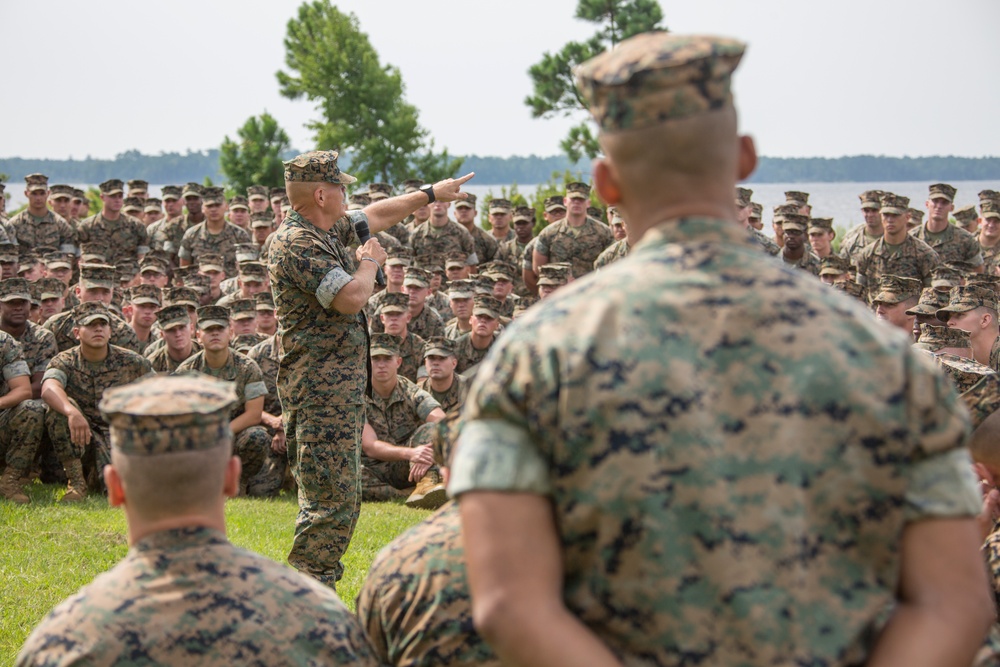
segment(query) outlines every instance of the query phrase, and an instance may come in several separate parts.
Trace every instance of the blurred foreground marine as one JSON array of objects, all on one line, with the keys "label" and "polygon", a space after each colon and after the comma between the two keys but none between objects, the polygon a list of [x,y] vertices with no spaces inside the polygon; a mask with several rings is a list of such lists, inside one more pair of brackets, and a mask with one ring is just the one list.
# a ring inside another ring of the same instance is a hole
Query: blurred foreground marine
[{"label": "blurred foreground marine", "polygon": [[240,459],[232,455],[230,408],[238,400],[233,385],[196,374],[171,377],[153,377],[107,391],[99,407],[111,428],[112,464],[104,471],[111,505],[125,507],[130,549],[124,560],[57,607],[35,629],[22,648],[16,665],[233,665],[377,665],[358,622],[334,593],[315,581],[263,557],[232,545],[225,536],[224,501],[238,492]]},{"label": "blurred foreground marine", "polygon": [[[878,323],[857,303],[811,277],[765,258],[737,223],[732,192],[757,163],[752,140],[739,136],[729,81],[745,47],[732,39],[659,33],[638,34],[577,68],[577,84],[601,128],[602,159],[594,164],[594,182],[603,201],[621,208],[637,238],[629,257],[569,285],[510,325],[486,359],[470,391],[449,488],[458,497],[475,624],[505,664],[540,665],[970,664],[993,618],[976,519],[981,508],[968,453],[969,416],[947,378],[902,333]],[[873,632],[887,607],[892,615],[882,633]]]}]

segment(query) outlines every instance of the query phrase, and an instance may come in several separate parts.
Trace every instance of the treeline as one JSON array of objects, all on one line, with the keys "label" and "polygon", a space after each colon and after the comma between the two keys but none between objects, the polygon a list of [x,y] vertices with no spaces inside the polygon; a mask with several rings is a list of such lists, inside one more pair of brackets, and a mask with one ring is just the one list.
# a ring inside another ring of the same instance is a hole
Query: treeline
[{"label": "treeline", "polygon": [[[1000,157],[972,158],[945,156],[906,158],[862,155],[837,158],[762,158],[752,181],[757,183],[858,182],[1000,180]],[[219,171],[219,149],[145,155],[135,150],[122,153],[111,159],[54,160],[46,159],[0,158],[0,173],[6,174],[13,183],[27,174],[38,172],[47,174],[53,182],[96,184],[110,178],[140,178],[155,184],[203,182],[206,177],[215,182],[226,181]],[[573,164],[564,156],[524,156],[502,157],[471,155],[465,157],[462,171],[476,171],[479,184],[536,184],[548,181],[554,172],[590,173],[590,162],[585,160]],[[345,169],[351,160],[346,156]]]}]

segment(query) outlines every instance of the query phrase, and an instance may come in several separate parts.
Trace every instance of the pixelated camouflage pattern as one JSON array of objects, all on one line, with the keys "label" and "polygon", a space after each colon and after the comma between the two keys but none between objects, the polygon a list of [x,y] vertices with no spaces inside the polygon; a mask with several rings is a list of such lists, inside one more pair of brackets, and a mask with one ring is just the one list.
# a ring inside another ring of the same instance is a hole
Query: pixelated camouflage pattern
[{"label": "pixelated camouflage pattern", "polygon": [[820,260],[820,270],[819,275],[839,275],[851,272],[853,268],[850,264],[848,260],[838,255],[831,255]]},{"label": "pixelated camouflage pattern", "polygon": [[151,249],[167,253],[172,257],[176,257],[179,252],[186,228],[182,215],[171,219],[164,218],[151,224],[147,229]]},{"label": "pixelated camouflage pattern", "polygon": [[41,443],[44,430],[44,419],[46,412],[46,404],[40,400],[24,400],[16,405],[0,411],[0,462],[17,471],[27,471],[33,466],[36,455]]},{"label": "pixelated camouflage pattern", "polygon": [[967,349],[971,348],[970,333],[960,329],[944,326],[938,326],[923,322],[919,327],[919,336],[915,345],[919,348],[932,352],[936,352],[946,347]]},{"label": "pixelated camouflage pattern", "polygon": [[910,199],[907,197],[887,192],[882,194],[880,212],[899,215],[905,215],[909,207]]},{"label": "pixelated camouflage pattern", "polygon": [[473,240],[473,245],[479,264],[481,264],[492,261],[497,258],[500,245],[493,235],[481,228],[473,222],[470,229],[463,227],[471,236]]},{"label": "pixelated camouflage pattern", "polygon": [[247,356],[230,349],[227,360],[221,368],[215,369],[211,368],[205,359],[205,351],[201,350],[182,362],[175,373],[180,374],[193,371],[224,381],[233,382],[237,398],[230,403],[229,419],[234,419],[243,413],[247,401],[266,396],[266,388],[261,371],[257,364]]},{"label": "pixelated camouflage pattern", "polygon": [[449,412],[462,406],[468,393],[470,381],[456,372],[453,376],[453,380],[451,386],[443,392],[436,391],[430,384],[430,378],[426,377],[422,378],[418,381],[417,386],[430,394],[440,405],[445,412]]},{"label": "pixelated camouflage pattern", "polygon": [[[990,367],[978,363],[972,359],[949,353],[937,353],[934,358],[952,381],[959,394],[967,391],[972,388],[985,377],[996,374]],[[948,329],[948,333],[960,331],[955,329]],[[958,347],[950,343],[949,347]]]},{"label": "pixelated camouflage pattern", "polygon": [[936,266],[941,263],[938,255],[929,245],[908,234],[903,242],[895,246],[890,245],[882,238],[866,246],[853,257],[853,262],[857,269],[856,279],[859,284],[874,289],[883,274],[888,274],[919,279],[925,287],[931,285],[931,273]]},{"label": "pixelated camouflage pattern", "polygon": [[26,209],[10,218],[8,224],[13,227],[21,253],[45,246],[50,246],[60,250],[77,249],[79,242],[78,233],[68,221],[51,211],[47,211],[45,215],[40,218],[35,217]]},{"label": "pixelated camouflage pattern", "polygon": [[439,403],[428,393],[406,378],[398,377],[396,386],[388,398],[383,398],[374,391],[371,397],[366,397],[366,417],[379,439],[396,445],[405,446],[420,426],[425,423],[432,410],[440,407]]},{"label": "pixelated camouflage pattern", "polygon": [[948,264],[955,262],[967,262],[974,266],[981,266],[984,260],[980,246],[976,236],[955,225],[948,224],[943,232],[937,233],[930,232],[927,227],[928,223],[924,223],[910,232],[911,235],[923,241],[937,252],[940,262]]},{"label": "pixelated camouflage pattern", "polygon": [[193,226],[184,233],[178,251],[178,256],[193,263],[198,263],[200,257],[205,254],[217,254],[223,256],[225,273],[229,276],[236,276],[238,271],[235,248],[237,244],[250,243],[250,237],[244,229],[227,222],[220,234],[213,234],[208,230],[207,221]]},{"label": "pixelated camouflage pattern", "polygon": [[989,367],[1000,374],[1000,335],[992,344],[988,362]]},{"label": "pixelated camouflage pattern", "polygon": [[[415,228],[410,236],[410,246],[415,256],[434,255],[445,256],[453,252],[463,252],[468,258],[476,253],[475,241],[472,236],[462,225],[450,220],[443,227],[435,227],[429,219]],[[484,261],[481,257],[478,261]]]},{"label": "pixelated camouflage pattern", "polygon": [[[166,344],[161,339],[146,348],[144,355],[151,365],[154,371],[158,373],[171,373],[175,372],[184,360],[176,361],[170,356]],[[192,343],[191,356],[203,349],[196,339],[192,339]]]},{"label": "pixelated camouflage pattern", "polygon": [[120,386],[135,381],[153,372],[148,360],[135,352],[112,344],[104,361],[99,364],[88,363],[82,356],[79,346],[60,352],[52,358],[44,375],[45,380],[56,377],[62,385],[68,397],[76,401],[82,413],[91,424],[104,424],[98,405],[105,391],[110,388]]},{"label": "pixelated camouflage pattern", "polygon": [[[911,517],[909,476],[916,466],[950,465],[955,476],[967,475],[968,456],[960,453],[969,431],[968,415],[944,376],[912,350],[905,334],[876,322],[862,305],[799,273],[786,271],[759,255],[733,221],[687,217],[649,230],[627,260],[564,288],[543,307],[532,309],[508,328],[476,377],[463,416],[467,419],[451,470],[451,493],[508,489],[546,495],[552,500],[563,557],[563,601],[626,664],[702,664],[861,664],[867,655],[866,632],[897,594],[902,530]],[[958,514],[971,517],[980,511],[976,491],[966,485],[953,491]]]},{"label": "pixelated camouflage pattern", "polygon": [[425,303],[436,311],[443,322],[451,319],[455,315],[452,311],[449,298],[443,291],[429,293]]},{"label": "pixelated camouflage pattern", "polygon": [[423,359],[425,344],[424,339],[408,331],[407,336],[401,340],[397,337],[399,344],[399,355],[402,360],[398,370],[398,375],[416,383],[418,374],[423,367]]},{"label": "pixelated camouflage pattern", "polygon": [[856,265],[857,258],[862,250],[867,246],[872,244],[882,238],[881,235],[873,237],[868,235],[866,225],[863,223],[854,227],[847,232],[841,241],[839,254],[850,261],[852,265]]},{"label": "pixelated camouflage pattern", "polygon": [[[955,313],[966,312],[982,306],[994,310],[998,310],[997,297],[994,291],[988,286],[972,284],[963,286],[955,286],[950,289],[948,305],[937,312],[942,313]],[[942,321],[946,321],[947,315],[943,318],[939,317]]]},{"label": "pixelated camouflage pattern", "polygon": [[748,231],[750,236],[768,255],[775,256],[781,252],[781,247],[772,239],[758,230],[752,227],[750,227]]},{"label": "pixelated camouflage pattern", "polygon": [[29,637],[17,659],[18,667],[66,664],[238,665],[378,665],[358,621],[335,594],[312,581],[261,556],[230,544],[223,533],[200,526],[158,531],[134,544],[121,562],[53,610]]},{"label": "pixelated camouflage pattern", "polygon": [[356,178],[345,173],[340,170],[337,161],[339,156],[337,151],[331,150],[321,150],[308,152],[297,156],[291,160],[283,162],[284,168],[284,181],[289,182],[324,182],[348,185],[356,182]]},{"label": "pixelated camouflage pattern", "polygon": [[936,316],[937,311],[948,304],[948,294],[930,287],[922,289],[917,305],[904,312],[908,315],[932,315]]},{"label": "pixelated camouflage pattern", "polygon": [[792,260],[785,257],[783,252],[779,255],[786,266],[793,266],[818,277],[821,266],[821,262],[820,258],[806,248],[803,248],[804,251],[803,256],[796,260]]},{"label": "pixelated camouflage pattern", "polygon": [[[60,352],[79,346],[79,342],[73,335],[73,328],[77,326],[72,309],[54,315],[45,322],[43,327],[54,335],[56,344]],[[143,350],[144,345],[140,343],[133,329],[123,320],[113,313],[108,312],[111,318],[111,333],[110,344],[138,353]]]},{"label": "pixelated camouflage pattern", "polygon": [[277,381],[280,353],[280,342],[276,333],[254,346],[247,352],[247,356],[256,363],[260,369],[267,391],[263,408],[265,412],[276,416],[281,414],[281,404],[277,394]]},{"label": "pixelated camouflage pattern", "polygon": [[579,278],[593,270],[595,261],[602,251],[614,242],[614,237],[609,227],[588,218],[580,227],[572,227],[567,220],[563,219],[548,226],[538,235],[535,250],[548,258],[548,263],[567,262],[572,264],[574,277]]},{"label": "pixelated camouflage pattern", "polygon": [[15,339],[20,346],[25,361],[32,375],[44,373],[49,361],[59,352],[54,335],[43,327],[28,320],[23,334]]},{"label": "pixelated camouflage pattern", "polygon": [[982,255],[984,260],[984,271],[988,274],[995,274],[997,269],[1000,264],[1000,242],[992,246],[984,246],[980,237],[976,237]]},{"label": "pixelated camouflage pattern", "polygon": [[576,68],[574,73],[577,87],[590,111],[603,131],[639,129],[661,123],[715,110],[732,105],[731,75],[742,58],[745,45],[735,40],[705,36],[678,35],[665,32],[646,32],[627,39],[613,49],[591,59]]},{"label": "pixelated camouflage pattern", "polygon": [[465,665],[498,666],[500,662],[488,645],[476,631],[472,619],[470,594],[465,571],[464,554],[458,505],[449,503],[436,512],[386,545],[375,558],[357,598],[357,613],[376,655],[383,663],[393,665]]},{"label": "pixelated camouflage pattern", "polygon": [[456,369],[456,373],[464,373],[470,368],[477,365],[486,357],[496,340],[499,334],[499,329],[494,335],[493,339],[485,349],[478,349],[473,344],[471,336],[471,332],[463,334],[455,339],[455,354],[458,361]]},{"label": "pixelated camouflage pattern", "polygon": [[112,265],[128,263],[138,263],[139,257],[150,250],[150,243],[147,229],[141,221],[123,212],[118,219],[113,221],[106,219],[100,212],[83,220],[78,227],[78,236],[81,247],[85,243],[97,244],[103,248],[106,263]]},{"label": "pixelated camouflage pattern", "polygon": [[959,395],[969,411],[972,423],[973,429],[977,428],[1000,407],[1000,375],[993,371],[985,375],[977,382]]},{"label": "pixelated camouflage pattern", "polygon": [[627,238],[614,242],[604,250],[601,253],[594,262],[594,269],[598,270],[612,263],[628,256],[630,249]]},{"label": "pixelated camouflage pattern", "polygon": [[876,294],[872,299],[872,303],[880,303],[894,304],[918,296],[921,292],[921,284],[919,280],[899,276],[887,275],[883,275],[880,280]]}]

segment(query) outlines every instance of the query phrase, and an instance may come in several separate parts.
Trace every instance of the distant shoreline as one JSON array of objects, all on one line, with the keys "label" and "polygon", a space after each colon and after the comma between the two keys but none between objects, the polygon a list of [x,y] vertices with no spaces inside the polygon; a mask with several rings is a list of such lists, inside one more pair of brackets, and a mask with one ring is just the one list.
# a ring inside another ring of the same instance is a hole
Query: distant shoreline
[{"label": "distant shoreline", "polygon": [[[898,157],[860,155],[834,158],[785,158],[763,157],[749,183],[863,183],[883,181],[901,182],[1000,181],[1000,157],[973,158],[948,156]],[[206,177],[217,183],[227,181],[219,170],[218,149],[149,155],[130,150],[111,159],[86,158],[78,160],[35,159],[18,157],[0,158],[0,173],[6,174],[9,185],[17,184],[26,174],[39,172],[49,175],[51,182],[98,183],[111,178],[138,178],[153,183],[203,182]],[[505,157],[466,155],[462,170],[476,170],[478,184],[500,186],[515,183],[543,183],[549,181],[554,173],[586,178],[590,172],[590,160],[585,160],[572,164],[563,156],[540,157],[535,155]]]}]

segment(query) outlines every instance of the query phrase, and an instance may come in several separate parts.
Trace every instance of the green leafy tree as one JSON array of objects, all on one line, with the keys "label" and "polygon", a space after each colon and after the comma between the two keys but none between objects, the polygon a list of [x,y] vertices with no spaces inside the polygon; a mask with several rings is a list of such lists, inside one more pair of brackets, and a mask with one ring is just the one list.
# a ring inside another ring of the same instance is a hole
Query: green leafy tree
[{"label": "green leafy tree", "polygon": [[233,141],[227,134],[220,148],[220,169],[234,190],[242,194],[249,185],[259,184],[271,187],[280,187],[283,183],[283,172],[282,157],[290,148],[290,140],[287,134],[278,124],[277,120],[266,111],[258,117],[250,117],[237,131],[237,138]]},{"label": "green leafy tree", "polygon": [[[662,29],[663,14],[657,0],[578,0],[575,18],[597,24],[598,30],[592,37],[582,42],[569,42],[557,53],[544,53],[542,60],[528,69],[533,85],[533,93],[524,100],[535,118],[548,118],[577,115],[586,108],[575,86],[572,72],[574,67],[614,46],[619,42],[641,32]],[[573,163],[585,157],[594,158],[600,151],[595,134],[588,122],[583,121],[571,128],[560,146]]]},{"label": "green leafy tree", "polygon": [[342,13],[327,0],[314,0],[299,6],[297,17],[288,21],[285,43],[287,71],[276,73],[282,95],[290,99],[305,98],[316,103],[321,119],[309,123],[319,149],[334,149],[350,154],[351,173],[363,181],[399,182],[416,172],[427,180],[432,180],[419,169],[427,169],[439,176],[450,167],[457,172],[462,160],[451,158],[446,152],[435,154],[426,130],[419,125],[417,108],[405,101],[403,80],[397,68],[381,64],[377,53],[353,13]]}]

